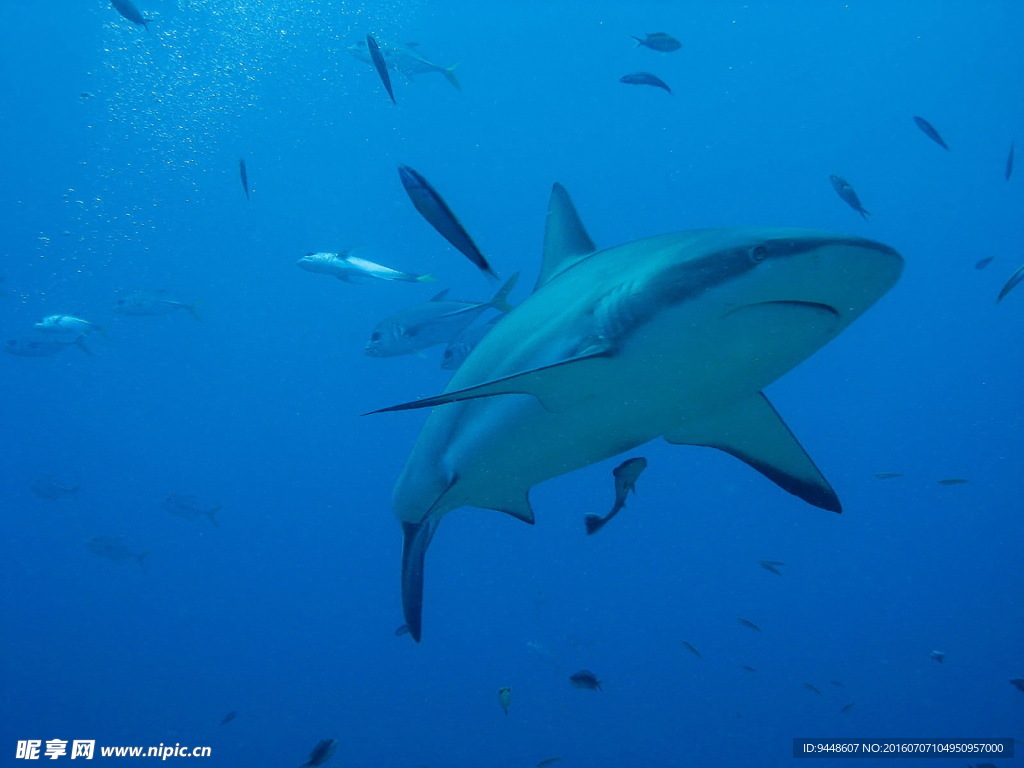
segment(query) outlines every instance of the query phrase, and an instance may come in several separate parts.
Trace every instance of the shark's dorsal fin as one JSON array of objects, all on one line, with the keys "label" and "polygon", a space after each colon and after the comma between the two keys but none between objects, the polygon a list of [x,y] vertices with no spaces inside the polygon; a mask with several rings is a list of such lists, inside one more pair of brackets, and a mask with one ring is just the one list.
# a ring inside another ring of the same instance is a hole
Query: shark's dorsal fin
[{"label": "shark's dorsal fin", "polygon": [[545,233],[542,266],[534,291],[545,284],[558,274],[596,250],[596,246],[585,229],[577,211],[568,193],[560,183],[554,183],[549,203]]},{"label": "shark's dorsal fin", "polygon": [[558,411],[568,404],[566,399],[575,397],[579,388],[579,382],[601,373],[596,369],[606,363],[612,352],[606,349],[596,349],[559,362],[504,377],[471,387],[384,408],[370,412],[370,414],[433,407],[450,403],[493,396],[515,394],[532,395],[549,411]]},{"label": "shark's dorsal fin", "polygon": [[764,395],[759,394],[719,414],[715,417],[686,424],[666,433],[664,438],[670,443],[713,447],[727,452],[745,462],[785,490],[813,505],[831,511],[842,512],[840,502],[828,482]]}]

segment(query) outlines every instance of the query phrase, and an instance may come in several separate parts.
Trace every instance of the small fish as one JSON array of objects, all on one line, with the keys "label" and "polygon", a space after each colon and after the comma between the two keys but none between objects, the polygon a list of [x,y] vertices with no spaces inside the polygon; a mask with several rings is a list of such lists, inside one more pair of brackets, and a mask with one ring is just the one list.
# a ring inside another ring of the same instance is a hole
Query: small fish
[{"label": "small fish", "polygon": [[221,727],[235,719],[237,715],[237,711],[229,711],[223,718],[220,723]]},{"label": "small fish", "polygon": [[741,665],[741,669],[751,673],[756,673],[757,670],[751,666],[745,665]]},{"label": "small fish", "polygon": [[153,20],[145,18],[143,16],[131,0],[111,0],[112,6],[121,16],[137,25],[142,25],[148,32],[148,22]]},{"label": "small fish", "polygon": [[19,357],[52,357],[74,345],[87,355],[93,355],[84,342],[84,336],[80,335],[73,339],[33,338],[29,337],[12,339],[7,340],[3,347],[5,352]]},{"label": "small fish", "polygon": [[187,311],[197,322],[201,322],[201,317],[196,313],[196,303],[186,303],[166,298],[164,290],[151,293],[139,292],[117,300],[113,310],[123,315],[136,316],[155,316],[166,315],[181,310]]},{"label": "small fish", "polygon": [[1004,176],[1005,180],[1009,181],[1012,176],[1014,167],[1014,160],[1015,142],[1011,142],[1011,145],[1008,154],[1005,167]]},{"label": "small fish", "polygon": [[385,61],[378,45],[372,35],[367,34],[366,39],[367,48],[372,62],[392,102],[396,103],[390,78]]},{"label": "small fish", "polygon": [[996,299],[996,303],[998,303],[1010,293],[1024,278],[1024,264],[1015,271],[1004,285]]},{"label": "small fish", "polygon": [[602,690],[600,682],[592,672],[588,670],[581,670],[569,676],[569,682],[574,687],[587,690]]},{"label": "small fish", "polygon": [[394,632],[394,636],[403,636],[409,634],[410,629],[408,624],[401,624]]},{"label": "small fish", "polygon": [[870,213],[862,205],[856,192],[852,186],[843,177],[836,175],[831,175],[829,178],[834,189],[840,198],[849,206],[861,215],[865,221]]},{"label": "small fish", "polygon": [[250,190],[248,180],[246,162],[244,158],[240,158],[238,162],[239,172],[241,184],[247,200],[250,200]]},{"label": "small fish", "polygon": [[891,472],[881,472],[875,474],[875,477],[882,480],[898,478],[905,476],[901,473]]},{"label": "small fish", "polygon": [[637,43],[637,47],[643,46],[659,52],[672,52],[678,50],[681,46],[680,41],[667,33],[658,32],[656,33],[649,33],[643,38],[631,36]]},{"label": "small fish", "polygon": [[555,757],[542,760],[535,765],[534,768],[546,768],[558,762],[563,758],[560,757]]},{"label": "small fish", "polygon": [[1012,678],[1009,682],[1019,690],[1024,692],[1024,678]]},{"label": "small fish", "polygon": [[506,299],[518,279],[518,274],[512,276],[489,302],[480,303],[446,300],[447,290],[441,292],[428,302],[399,312],[380,322],[370,336],[365,348],[365,354],[374,357],[387,357],[415,353],[439,344],[447,344],[457,337],[477,318],[490,308],[505,312],[512,310]]},{"label": "small fish", "polygon": [[653,74],[645,72],[639,72],[626,75],[620,78],[620,83],[635,85],[647,85],[660,88],[672,94],[671,88],[661,79]]},{"label": "small fish", "polygon": [[423,218],[443,237],[453,246],[462,253],[481,271],[487,276],[497,279],[498,275],[444,200],[428,181],[416,170],[408,166],[399,166],[398,170],[401,182],[413,205]]},{"label": "small fish", "polygon": [[506,717],[509,713],[509,710],[511,698],[511,689],[507,687],[503,687],[499,689],[498,695],[499,703]]},{"label": "small fish", "polygon": [[32,482],[30,487],[33,493],[40,498],[50,500],[55,500],[67,496],[71,496],[77,500],[77,494],[80,488],[80,485],[69,486],[62,483],[56,476],[47,474],[38,477]]},{"label": "small fish", "polygon": [[983,270],[993,261],[994,257],[985,257],[977,261],[975,265],[975,270]]},{"label": "small fish", "polygon": [[637,480],[647,466],[646,458],[637,457],[626,460],[613,470],[615,490],[615,500],[611,511],[603,517],[591,514],[586,515],[584,519],[587,534],[591,535],[597,532],[623,508],[629,492],[636,493],[635,486]]},{"label": "small fish", "polygon": [[947,478],[938,481],[938,484],[944,486],[950,486],[964,484],[968,483],[968,480],[961,478]]},{"label": "small fish", "polygon": [[850,702],[842,707],[839,712],[842,714],[848,713],[854,706],[854,702]]},{"label": "small fish", "polygon": [[835,680],[830,680],[830,684],[833,686],[838,687],[843,687],[844,685],[841,681]]},{"label": "small fish", "polygon": [[84,91],[79,93],[79,98],[83,101],[85,101],[96,97],[94,93]]},{"label": "small fish", "polygon": [[445,370],[457,370],[475,347],[493,328],[503,315],[497,315],[486,322],[469,326],[448,344],[442,355],[441,368]]},{"label": "small fish", "polygon": [[758,632],[762,631],[760,627],[748,620],[741,618],[737,618],[737,622],[743,626],[749,628]]},{"label": "small fish", "polygon": [[930,654],[930,658],[937,662],[942,663],[946,655],[945,653],[937,650],[933,650]]},{"label": "small fish", "polygon": [[376,281],[418,282],[422,283],[436,282],[436,278],[429,275],[421,275],[403,272],[351,255],[351,250],[338,253],[322,252],[308,253],[297,261],[298,266],[308,272],[332,275],[342,281],[357,284],[365,284]]},{"label": "small fish", "polygon": [[52,315],[46,317],[41,321],[34,324],[35,329],[45,333],[70,334],[77,336],[85,336],[95,331],[105,336],[105,329],[89,321],[70,315]]},{"label": "small fish", "polygon": [[821,690],[812,684],[804,681],[803,685],[806,689],[820,696],[822,694]]},{"label": "small fish", "polygon": [[113,562],[122,562],[133,559],[137,560],[140,566],[144,566],[144,559],[151,553],[147,552],[136,554],[132,552],[120,537],[96,537],[86,543],[86,547],[90,552]]},{"label": "small fish", "polygon": [[700,652],[691,644],[685,641],[681,641],[683,646],[689,651],[693,654],[698,657],[702,656]]},{"label": "small fish", "polygon": [[778,569],[779,566],[785,566],[785,563],[777,561],[764,560],[759,562],[759,564],[763,569],[780,576],[783,574]]},{"label": "small fish", "polygon": [[338,742],[334,739],[325,739],[318,742],[311,752],[308,761],[299,768],[311,768],[322,765],[334,754]]},{"label": "small fish", "polygon": [[[404,75],[410,82],[414,75],[434,73],[441,74],[457,91],[462,89],[454,71],[458,65],[445,66],[434,63],[419,52],[419,44],[414,42],[400,43],[389,43],[378,40],[378,47],[385,62],[390,70]],[[349,52],[357,58],[367,63],[372,63],[367,43],[362,40],[348,47]]]},{"label": "small fish", "polygon": [[948,146],[934,127],[926,120],[918,116],[914,116],[913,119],[918,128],[923,132],[931,139],[946,150],[950,150]]},{"label": "small fish", "polygon": [[175,515],[188,520],[194,520],[201,516],[206,516],[212,525],[220,527],[214,516],[222,509],[222,505],[211,506],[200,502],[195,496],[172,493],[163,499],[161,503],[161,508]]}]

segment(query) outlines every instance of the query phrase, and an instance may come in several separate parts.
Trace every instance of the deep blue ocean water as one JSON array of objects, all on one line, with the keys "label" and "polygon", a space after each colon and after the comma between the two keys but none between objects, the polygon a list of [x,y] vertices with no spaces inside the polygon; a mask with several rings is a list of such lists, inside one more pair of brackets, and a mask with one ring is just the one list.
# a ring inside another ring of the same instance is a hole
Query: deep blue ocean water
[{"label": "deep blue ocean water", "polygon": [[[0,357],[3,619],[0,660],[2,754],[12,765],[18,739],[95,739],[98,745],[210,745],[215,766],[299,765],[320,738],[338,739],[335,766],[530,766],[552,756],[571,766],[790,766],[792,738],[1024,738],[1024,695],[1007,681],[1024,675],[1021,354],[1024,288],[995,305],[998,290],[1024,259],[1023,178],[1002,178],[1011,140],[1024,148],[1024,9],[1009,0],[967,3],[771,2],[323,2],[319,0],[139,0],[149,32],[94,1],[7,4],[0,36],[4,91],[0,140],[0,337],[21,338],[46,314],[79,313],[108,331],[50,358]],[[899,249],[907,263],[901,282],[847,332],[768,389],[769,396],[843,499],[843,516],[809,507],[726,454],[656,442],[633,451],[650,462],[624,512],[595,538],[583,535],[582,515],[610,508],[612,459],[535,487],[536,527],[496,513],[462,509],[447,517],[429,553],[423,643],[398,635],[400,533],[389,498],[426,413],[359,414],[443,390],[437,354],[372,360],[362,348],[377,321],[448,286],[460,298],[487,299],[494,289],[417,215],[399,184],[396,165],[412,164],[437,186],[501,273],[524,272],[517,302],[537,274],[550,184],[565,183],[599,246],[705,226],[802,226],[872,237]],[[426,57],[457,68],[461,92],[437,75],[393,76],[397,105],[390,103],[373,69],[346,50],[370,32],[384,41],[417,41]],[[393,267],[438,275],[438,286],[345,284],[295,267],[303,252],[352,248]],[[155,289],[192,304],[200,316],[126,317],[112,312],[118,298]],[[160,502],[173,492],[221,505],[217,525],[171,515]],[[962,766],[971,759],[805,760],[804,765]],[[146,563],[108,561],[85,548],[94,537],[118,537]],[[635,47],[629,36],[665,30],[684,43],[671,55]],[[865,222],[831,190],[830,173],[848,178],[872,215]],[[79,489],[76,498],[40,499],[30,486],[46,474]],[[634,71],[657,72],[675,93],[617,82]],[[602,692],[576,690],[566,678],[583,667],[599,675]],[[951,147],[944,151],[914,126],[912,115],[927,117]],[[236,175],[239,156],[247,160],[252,199],[247,202]],[[758,566],[764,559],[786,562],[779,577]],[[513,690],[507,717],[497,699],[504,686]]]}]

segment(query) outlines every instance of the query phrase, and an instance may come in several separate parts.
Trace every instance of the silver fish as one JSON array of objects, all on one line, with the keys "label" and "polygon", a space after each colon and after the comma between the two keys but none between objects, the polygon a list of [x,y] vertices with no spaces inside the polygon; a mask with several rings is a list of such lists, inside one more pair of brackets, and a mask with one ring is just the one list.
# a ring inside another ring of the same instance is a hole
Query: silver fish
[{"label": "silver fish", "polygon": [[[420,53],[418,43],[388,43],[377,40],[380,53],[388,69],[403,75],[408,79],[419,74],[439,73],[455,88],[461,90],[461,86],[454,72],[458,64],[445,67],[429,60]],[[360,41],[349,46],[348,51],[358,59],[366,63],[371,63],[371,57],[366,41]]]},{"label": "silver fish", "polygon": [[596,515],[586,515],[584,519],[587,535],[593,535],[612,519],[625,505],[626,498],[631,491],[635,494],[635,484],[638,478],[647,467],[647,461],[642,456],[626,460],[613,470],[615,493],[615,499],[612,509],[603,517]]},{"label": "silver fish", "polygon": [[366,34],[366,41],[367,49],[372,63],[392,102],[396,103],[394,94],[387,66],[379,47],[372,35]]},{"label": "silver fish", "polygon": [[449,343],[442,355],[441,368],[445,370],[457,370],[472,350],[493,328],[497,322],[501,319],[502,315],[496,315],[488,321],[469,326],[453,340]]},{"label": "silver fish", "polygon": [[137,560],[140,566],[144,565],[144,559],[151,553],[145,552],[138,554],[132,552],[121,537],[96,537],[86,543],[86,548],[94,554],[114,562],[122,562],[133,559]]},{"label": "silver fish", "polygon": [[40,331],[48,333],[82,336],[95,332],[105,335],[105,329],[91,322],[75,316],[58,314],[45,317],[42,321],[35,323],[34,327]]},{"label": "silver fish", "polygon": [[1021,265],[1011,276],[1004,285],[996,299],[996,303],[998,303],[1010,293],[1024,278],[1024,265]]},{"label": "silver fish", "polygon": [[148,32],[148,22],[152,20],[145,18],[131,0],[111,0],[112,6],[121,16],[137,25],[142,25]]},{"label": "silver fish", "polygon": [[425,283],[436,282],[436,278],[430,275],[421,275],[403,272],[352,255],[352,250],[337,253],[325,252],[308,253],[297,261],[298,266],[308,272],[331,275],[343,281],[356,284],[364,284],[376,281],[418,282]]},{"label": "silver fish", "polygon": [[222,508],[222,505],[215,505],[205,504],[192,495],[184,495],[173,493],[162,499],[161,508],[175,515],[188,520],[194,520],[201,516],[206,516],[214,526],[219,526],[215,516]]},{"label": "silver fish", "polygon": [[913,119],[918,128],[936,143],[945,149],[949,150],[948,146],[936,129],[929,122],[923,118],[915,115]]},{"label": "silver fish", "polygon": [[839,197],[866,220],[869,213],[862,205],[854,188],[842,177],[835,175],[829,177],[832,185]]},{"label": "silver fish", "polygon": [[446,300],[447,290],[441,292],[430,301],[397,313],[379,323],[371,335],[365,349],[366,354],[375,357],[387,357],[415,353],[436,345],[449,343],[460,334],[477,318],[491,308],[507,313],[512,308],[507,302],[508,295],[514,286],[518,275],[513,275],[489,302],[480,303]]},{"label": "silver fish", "polygon": [[114,311],[124,315],[137,316],[157,316],[170,314],[182,310],[188,312],[196,322],[201,322],[201,318],[196,311],[196,304],[178,301],[167,298],[164,290],[151,293],[141,292],[132,294],[124,298],[118,299],[114,307]]}]

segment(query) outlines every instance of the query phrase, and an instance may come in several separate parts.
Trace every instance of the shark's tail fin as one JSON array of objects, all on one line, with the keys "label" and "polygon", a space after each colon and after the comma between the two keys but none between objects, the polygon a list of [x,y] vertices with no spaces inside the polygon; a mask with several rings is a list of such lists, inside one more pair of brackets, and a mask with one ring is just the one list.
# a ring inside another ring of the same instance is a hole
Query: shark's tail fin
[{"label": "shark's tail fin", "polygon": [[402,562],[402,598],[404,615],[410,634],[416,642],[420,642],[422,627],[422,609],[425,554],[439,522],[439,518],[429,518],[421,523],[402,522],[404,540]]},{"label": "shark's tail fin", "polygon": [[504,283],[488,304],[493,308],[503,313],[509,313],[513,308],[507,301],[509,295],[514,288],[520,273],[515,273]]},{"label": "shark's tail fin", "polygon": [[452,86],[461,91],[461,85],[456,76],[454,71],[458,65],[457,63],[447,67],[445,67],[440,70],[442,75],[445,77]]},{"label": "shark's tail fin", "polygon": [[605,517],[594,514],[587,514],[584,519],[585,528],[588,535],[593,535],[602,528],[607,521]]}]

